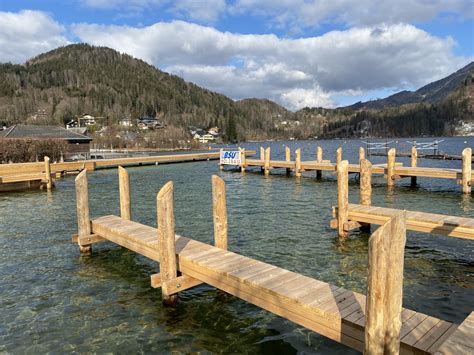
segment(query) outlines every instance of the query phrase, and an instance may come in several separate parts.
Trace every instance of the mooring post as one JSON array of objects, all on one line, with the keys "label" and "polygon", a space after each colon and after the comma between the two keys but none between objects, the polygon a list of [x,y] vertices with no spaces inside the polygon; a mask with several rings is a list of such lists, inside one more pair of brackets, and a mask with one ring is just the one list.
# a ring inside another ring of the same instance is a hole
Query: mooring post
[{"label": "mooring post", "polygon": [[[417,150],[416,145],[413,145],[411,149],[411,167],[417,168]],[[411,187],[416,187],[417,182],[417,178],[416,176],[412,176],[411,179]]]},{"label": "mooring post", "polygon": [[301,177],[301,149],[299,148],[298,147],[295,151],[295,176],[297,177]]},{"label": "mooring post", "polygon": [[239,148],[240,158],[240,164],[241,172],[245,172],[246,168],[246,155],[245,148]]},{"label": "mooring post", "polygon": [[212,187],[213,209],[214,236],[215,246],[219,248],[227,250],[228,248],[228,224],[227,219],[226,196],[226,192],[225,183],[223,179],[213,174],[212,179]]},{"label": "mooring post", "polygon": [[465,148],[462,153],[462,183],[463,193],[467,194],[471,193],[471,187],[472,165],[472,149],[470,148]]},{"label": "mooring post", "polygon": [[45,171],[46,185],[48,190],[51,190],[53,187],[53,183],[51,173],[50,158],[47,156],[44,157]]},{"label": "mooring post", "polygon": [[340,162],[337,166],[337,179],[338,195],[338,199],[337,222],[338,234],[340,238],[348,238],[348,232],[345,228],[348,222],[348,161],[346,160]]},{"label": "mooring post", "polygon": [[78,243],[81,253],[90,253],[92,248],[91,245],[80,245],[80,238],[92,235],[91,234],[91,226],[89,214],[88,183],[87,174],[87,170],[85,169],[75,178],[76,202],[76,207],[78,230]]},{"label": "mooring post", "polygon": [[341,163],[342,159],[342,149],[340,146],[336,151],[336,166],[337,166]]},{"label": "mooring post", "polygon": [[363,147],[360,147],[359,150],[359,163],[361,163],[361,161],[365,159],[365,151]]},{"label": "mooring post", "polygon": [[264,164],[264,173],[265,175],[269,175],[270,171],[270,157],[271,149],[272,148],[268,147],[265,149]]},{"label": "mooring post", "polygon": [[[265,150],[261,145],[260,150],[260,161],[265,161]],[[262,172],[264,171],[264,166],[260,166],[261,173]]]},{"label": "mooring post", "polygon": [[[323,160],[323,151],[322,147],[318,146],[317,148],[316,157],[317,163],[321,163]],[[321,180],[322,176],[322,171],[320,170],[316,170],[316,178],[319,180]]]},{"label": "mooring post", "polygon": [[[173,190],[173,182],[171,181],[164,185],[157,195],[157,209],[158,229],[160,264],[160,278],[162,283],[177,278],[177,273],[176,248],[175,243],[175,224],[174,213]],[[177,294],[167,294],[167,288],[162,287],[162,293],[163,303],[166,305],[172,305],[177,303]]]},{"label": "mooring post", "polygon": [[[223,153],[223,148],[221,148],[219,152],[221,153],[219,153],[220,161],[221,161]],[[224,170],[224,165],[220,163],[219,168],[220,166],[220,170]]]},{"label": "mooring post", "polygon": [[[360,162],[360,199],[359,204],[369,206],[371,205],[372,187],[372,165],[370,161],[366,159],[362,159]],[[370,232],[371,227],[370,224],[362,224],[359,230],[366,232]]]},{"label": "mooring post", "polygon": [[396,152],[395,148],[392,148],[388,151],[387,156],[387,184],[388,188],[393,188],[395,180],[394,172],[395,170],[395,162]]},{"label": "mooring post", "polygon": [[118,167],[119,181],[120,207],[121,218],[127,220],[131,220],[131,206],[130,189],[129,176],[128,171],[121,166]]},{"label": "mooring post", "polygon": [[[289,147],[287,146],[285,146],[285,160],[286,162],[290,162],[291,160],[291,151]],[[290,168],[286,168],[286,173],[287,175],[290,174],[291,170]]]},{"label": "mooring post", "polygon": [[404,252],[406,237],[405,212],[401,212],[374,232],[369,240],[368,275],[366,305],[366,314],[364,354],[399,354],[400,345],[401,314],[402,308],[403,286]]}]

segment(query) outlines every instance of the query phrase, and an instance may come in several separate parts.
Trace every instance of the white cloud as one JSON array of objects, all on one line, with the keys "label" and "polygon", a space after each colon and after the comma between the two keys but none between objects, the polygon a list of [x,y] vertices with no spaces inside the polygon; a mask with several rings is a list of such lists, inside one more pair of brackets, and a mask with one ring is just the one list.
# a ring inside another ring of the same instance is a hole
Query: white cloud
[{"label": "white cloud", "polygon": [[250,97],[270,98],[291,108],[306,106],[333,105],[332,97],[349,93],[365,93],[380,89],[416,87],[449,74],[468,62],[467,58],[454,56],[453,49],[455,42],[450,38],[438,38],[411,25],[401,24],[354,28],[343,31],[333,31],[317,37],[294,39],[279,38],[274,35],[245,35],[219,31],[213,28],[180,21],[167,22],[141,28],[79,24],[72,27],[77,36],[88,43],[108,46],[145,60],[164,70],[172,72],[209,89],[221,92],[235,99]]},{"label": "white cloud", "polygon": [[270,20],[274,25],[296,29],[317,26],[326,23],[335,23],[353,26],[368,25],[374,25],[382,23],[417,23],[429,21],[444,13],[454,14],[459,18],[472,18],[474,14],[471,0],[428,0],[361,0],[357,1],[349,0],[335,0],[329,1],[319,0],[238,0],[229,9],[230,13],[256,16]]},{"label": "white cloud", "polygon": [[33,56],[49,50],[69,43],[64,35],[64,28],[44,12],[25,10],[17,13],[5,12],[0,12],[0,62],[6,62],[21,63]]}]

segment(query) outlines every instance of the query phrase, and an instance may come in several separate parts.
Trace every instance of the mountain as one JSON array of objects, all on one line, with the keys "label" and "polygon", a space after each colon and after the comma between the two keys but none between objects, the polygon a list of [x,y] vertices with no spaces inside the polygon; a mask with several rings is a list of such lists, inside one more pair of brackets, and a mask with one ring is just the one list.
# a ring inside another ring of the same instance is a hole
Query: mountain
[{"label": "mountain", "polygon": [[444,78],[428,84],[415,91],[402,91],[382,99],[368,101],[364,103],[360,102],[346,107],[355,110],[368,109],[374,109],[378,110],[390,107],[395,107],[407,104],[424,103],[434,104],[439,103],[448,98],[448,96],[459,88],[474,69],[474,61],[454,73]]}]

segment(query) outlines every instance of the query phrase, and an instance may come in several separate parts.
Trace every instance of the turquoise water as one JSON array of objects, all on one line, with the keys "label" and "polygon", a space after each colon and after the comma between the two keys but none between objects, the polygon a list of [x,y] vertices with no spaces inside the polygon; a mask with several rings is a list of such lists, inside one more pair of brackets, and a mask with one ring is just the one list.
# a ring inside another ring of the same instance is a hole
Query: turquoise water
[{"label": "turquoise water", "polygon": [[[161,304],[161,292],[150,287],[149,275],[158,271],[158,265],[125,249],[106,243],[95,245],[92,256],[80,256],[77,246],[70,242],[70,235],[76,232],[74,177],[58,180],[55,191],[35,191],[0,194],[0,351],[19,353],[60,352],[192,352],[213,353],[350,353],[349,349],[292,323],[231,296],[226,296],[205,285],[181,293],[178,308],[164,308]],[[323,181],[315,181],[314,171],[297,180],[275,170],[268,178],[257,172],[219,171],[217,161],[129,168],[132,192],[132,218],[141,223],[156,225],[156,194],[164,183],[172,179],[175,184],[175,212],[177,233],[209,243],[213,240],[210,177],[216,173],[226,181],[228,193],[229,248],[239,253],[360,292],[365,292],[368,235],[355,232],[344,242],[338,241],[335,231],[329,228],[332,207],[336,202],[336,184],[333,174],[323,173]],[[454,238],[409,232],[407,240],[403,306],[447,320],[461,322],[474,308],[474,242]],[[464,196],[454,181],[420,178],[418,188],[409,188],[409,180],[398,181],[395,191],[387,191],[383,178],[375,178],[372,204],[384,206],[463,216],[474,217],[474,204],[471,196]],[[117,170],[97,170],[89,175],[91,217],[119,213]],[[323,145],[327,158],[334,159],[335,149],[340,145],[344,150],[344,157],[356,162],[359,141],[289,142],[292,147],[302,147],[303,160],[313,159],[316,144]],[[442,144],[443,151],[459,154],[464,146],[474,146],[471,138],[451,138]],[[436,161],[419,159],[419,166],[460,167],[460,161]],[[272,157],[282,158],[284,154],[283,142],[270,142]],[[350,178],[350,200],[356,203],[358,196],[357,182]],[[384,162],[384,157],[372,157],[373,162]],[[257,148],[258,144],[245,144],[249,148]]]}]

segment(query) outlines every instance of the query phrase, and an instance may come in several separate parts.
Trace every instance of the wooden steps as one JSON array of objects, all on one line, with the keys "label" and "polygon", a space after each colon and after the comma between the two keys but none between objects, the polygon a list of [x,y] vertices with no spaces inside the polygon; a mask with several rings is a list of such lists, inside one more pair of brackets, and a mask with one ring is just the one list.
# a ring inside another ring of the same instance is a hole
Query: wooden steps
[{"label": "wooden steps", "polygon": [[[474,240],[474,219],[470,218],[451,216],[431,213],[410,211],[406,211],[407,218],[406,225],[407,229],[420,232],[446,235],[448,236]],[[392,217],[401,211],[396,209],[372,206],[367,206],[355,204],[348,204],[348,220],[364,223],[382,225]]]},{"label": "wooden steps", "polygon": [[[363,351],[365,318],[365,296],[361,294],[342,288],[222,249],[197,241],[175,235],[178,270],[185,275],[220,289],[334,340],[360,351]],[[114,216],[104,216],[91,221],[91,233],[143,255],[159,263],[160,256],[157,229]],[[402,353],[434,353],[444,341],[458,326],[408,309],[403,309],[402,314],[401,349]]]}]

